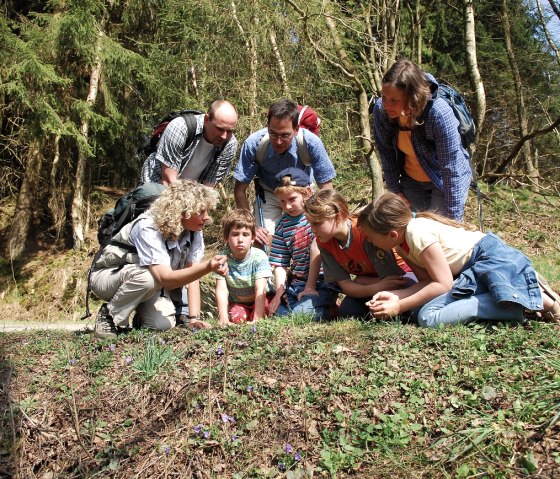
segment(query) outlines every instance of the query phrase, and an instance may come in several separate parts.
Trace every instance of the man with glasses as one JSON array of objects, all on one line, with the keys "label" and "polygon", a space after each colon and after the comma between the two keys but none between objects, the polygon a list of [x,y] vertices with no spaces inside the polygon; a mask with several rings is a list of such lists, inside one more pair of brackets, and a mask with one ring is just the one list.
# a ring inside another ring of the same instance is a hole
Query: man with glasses
[{"label": "man with glasses", "polygon": [[[303,141],[310,160],[302,159],[301,148],[296,138],[298,131],[298,118],[299,114],[296,103],[288,99],[282,99],[271,105],[267,118],[267,127],[250,135],[244,143],[233,176],[235,180],[234,193],[237,208],[251,209],[247,197],[247,190],[252,180],[256,177],[265,195],[261,204],[262,211],[257,211],[259,206],[255,205],[255,215],[257,222],[256,240],[265,246],[269,243],[271,236],[274,232],[275,224],[283,212],[273,192],[277,185],[276,175],[284,169],[292,167],[304,170],[318,185],[319,189],[332,188],[332,180],[337,174],[320,138],[306,129],[302,129]],[[262,140],[268,133],[268,144],[261,160],[257,156]]]},{"label": "man with glasses", "polygon": [[187,123],[184,118],[178,117],[171,121],[165,129],[157,145],[157,150],[148,157],[143,166],[141,176],[141,182],[161,183],[168,185],[174,182],[177,178],[194,180],[209,186],[214,186],[221,181],[230,170],[237,149],[238,143],[233,133],[237,125],[238,115],[234,106],[226,100],[215,100],[206,114],[195,115],[196,123],[196,129],[192,142],[186,144],[189,135]]}]

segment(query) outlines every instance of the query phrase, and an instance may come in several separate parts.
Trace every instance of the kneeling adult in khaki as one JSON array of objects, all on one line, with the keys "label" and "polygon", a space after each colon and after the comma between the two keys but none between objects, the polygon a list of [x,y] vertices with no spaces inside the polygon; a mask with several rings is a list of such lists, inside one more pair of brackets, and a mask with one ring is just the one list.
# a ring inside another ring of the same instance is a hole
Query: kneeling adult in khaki
[{"label": "kneeling adult in khaki", "polygon": [[175,326],[175,307],[170,297],[170,291],[188,284],[190,327],[206,328],[210,325],[200,320],[200,295],[199,278],[212,271],[222,274],[227,274],[227,258],[220,254],[203,262],[204,253],[203,228],[210,220],[208,211],[215,208],[218,202],[218,194],[214,189],[189,180],[178,180],[166,189],[146,213],[124,227],[103,251],[99,260],[95,263],[91,278],[92,291],[100,298],[109,302],[101,307],[96,320],[95,333],[98,337],[109,338],[116,337],[118,327],[128,327],[130,314],[136,310],[144,327],[160,330],[165,330]]}]

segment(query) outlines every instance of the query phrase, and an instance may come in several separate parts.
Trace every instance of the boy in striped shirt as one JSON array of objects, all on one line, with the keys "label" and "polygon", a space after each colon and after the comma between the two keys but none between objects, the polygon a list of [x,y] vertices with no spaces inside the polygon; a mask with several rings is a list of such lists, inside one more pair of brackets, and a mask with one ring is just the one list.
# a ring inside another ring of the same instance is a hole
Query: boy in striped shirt
[{"label": "boy in striped shirt", "polygon": [[304,201],[312,195],[309,177],[305,171],[297,168],[288,168],[281,171],[276,177],[279,186],[274,191],[275,195],[280,203],[283,213],[276,226],[272,241],[269,260],[274,269],[276,293],[269,306],[270,313],[280,316],[292,313],[303,313],[312,314],[315,320],[328,319],[329,309],[335,304],[338,293],[329,287],[322,277],[320,254],[310,226],[303,212]]}]

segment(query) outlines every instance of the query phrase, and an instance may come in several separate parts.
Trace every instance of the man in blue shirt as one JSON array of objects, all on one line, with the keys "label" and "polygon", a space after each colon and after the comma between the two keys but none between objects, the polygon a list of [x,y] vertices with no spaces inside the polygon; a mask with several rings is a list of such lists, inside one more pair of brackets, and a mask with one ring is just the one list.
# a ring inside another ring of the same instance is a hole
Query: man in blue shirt
[{"label": "man in blue shirt", "polygon": [[[247,190],[252,180],[257,176],[264,193],[264,199],[262,206],[263,225],[261,224],[259,211],[254,211],[258,222],[256,238],[259,243],[267,246],[274,231],[276,222],[282,214],[282,210],[273,192],[278,185],[276,175],[282,170],[292,167],[302,169],[318,184],[319,189],[332,188],[332,180],[337,174],[322,142],[316,135],[305,129],[299,132],[303,145],[298,144],[298,111],[296,103],[288,99],[282,99],[271,105],[268,114],[267,126],[249,136],[243,145],[238,163],[233,174],[235,180],[234,193],[237,208],[251,209],[247,197]],[[302,158],[302,147],[305,149],[307,158]],[[263,158],[259,158],[257,152],[264,150]],[[262,142],[268,134],[268,144]]]}]

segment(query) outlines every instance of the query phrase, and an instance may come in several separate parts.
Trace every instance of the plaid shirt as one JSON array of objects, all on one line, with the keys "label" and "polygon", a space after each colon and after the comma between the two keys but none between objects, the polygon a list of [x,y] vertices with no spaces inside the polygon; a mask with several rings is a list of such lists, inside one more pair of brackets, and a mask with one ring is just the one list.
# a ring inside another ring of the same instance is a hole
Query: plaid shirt
[{"label": "plaid shirt", "polygon": [[[445,205],[445,216],[461,221],[463,217],[464,207],[472,177],[468,152],[462,147],[460,135],[458,131],[458,122],[451,108],[444,99],[437,98],[437,84],[431,75],[428,75],[433,87],[432,106],[424,119],[424,128],[418,127],[412,130],[412,142],[418,161],[435,186],[444,193]],[[378,99],[375,104],[373,112],[374,133],[377,147],[381,162],[385,181],[389,190],[396,193],[402,192],[401,179],[404,169],[402,168],[404,156],[397,148],[398,131],[398,123],[390,120],[383,109],[382,100]]]},{"label": "plaid shirt", "polygon": [[[190,161],[197,147],[203,136],[204,115],[196,115],[197,123],[196,133],[192,143],[185,148],[185,143],[187,135],[187,125],[183,118],[179,117],[170,122],[164,131],[158,144],[156,152],[148,156],[142,168],[140,181],[144,183],[149,182],[160,183],[162,179],[162,163],[175,170],[180,174]],[[212,155],[207,165],[198,179],[199,182],[214,185],[221,181],[230,170],[238,145],[237,139],[233,136],[223,147],[213,147]]]}]

